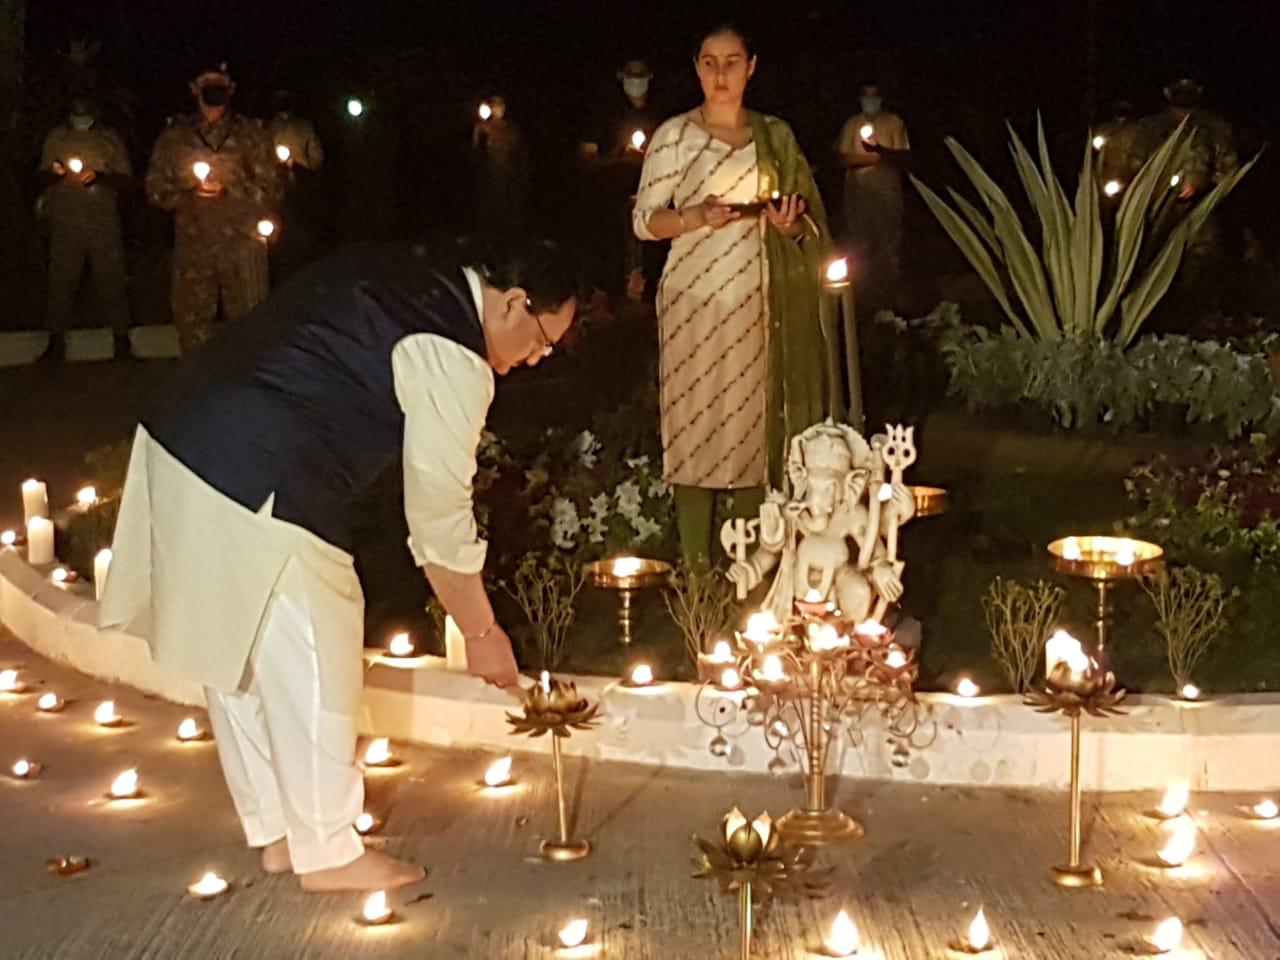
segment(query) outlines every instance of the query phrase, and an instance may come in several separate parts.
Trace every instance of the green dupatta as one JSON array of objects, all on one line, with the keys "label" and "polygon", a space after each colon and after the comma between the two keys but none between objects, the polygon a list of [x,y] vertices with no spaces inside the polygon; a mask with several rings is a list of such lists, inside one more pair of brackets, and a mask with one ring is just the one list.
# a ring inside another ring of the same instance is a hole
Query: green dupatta
[{"label": "green dupatta", "polygon": [[767,413],[768,478],[771,485],[781,488],[787,439],[834,413],[831,392],[839,389],[839,384],[828,384],[828,357],[837,355],[838,345],[825,337],[820,317],[821,273],[830,248],[830,235],[824,206],[811,170],[790,127],[781,119],[752,111],[749,116],[756,148],[761,196],[770,196],[774,190],[786,195],[799,194],[806,200],[805,231],[799,242],[766,225],[764,240],[769,321],[769,394]]}]

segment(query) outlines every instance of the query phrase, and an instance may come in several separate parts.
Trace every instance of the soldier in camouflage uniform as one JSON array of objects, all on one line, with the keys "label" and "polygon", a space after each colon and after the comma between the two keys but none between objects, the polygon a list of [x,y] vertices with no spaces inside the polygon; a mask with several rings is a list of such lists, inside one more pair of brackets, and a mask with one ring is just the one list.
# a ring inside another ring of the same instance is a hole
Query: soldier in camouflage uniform
[{"label": "soldier in camouflage uniform", "polygon": [[[257,232],[258,221],[271,216],[280,198],[283,181],[270,138],[260,122],[231,112],[228,104],[235,87],[224,67],[199,74],[190,86],[200,108],[196,114],[172,118],[155,145],[146,178],[147,196],[155,206],[175,212],[175,239],[172,300],[173,314],[183,352],[187,354],[211,338],[220,298],[225,319],[233,320],[245,314],[268,296],[268,244]],[[208,174],[201,180],[198,164],[207,164]]]},{"label": "soldier in camouflage uniform", "polygon": [[88,98],[73,98],[69,120],[51,130],[44,141],[39,168],[47,187],[41,202],[50,226],[48,323],[52,334],[46,357],[60,360],[65,354],[65,334],[72,322],[76,292],[87,260],[93,285],[114,333],[116,356],[130,356],[128,333],[130,321],[125,267],[117,193],[129,185],[132,174],[128,153],[118,133],[98,122]]},{"label": "soldier in camouflage uniform", "polygon": [[[324,161],[324,153],[321,143],[311,122],[293,113],[292,96],[288,90],[277,90],[273,97],[274,115],[267,125],[267,131],[272,140],[278,161],[288,170],[303,170],[313,173],[320,171]],[[286,155],[281,149],[288,150]]]},{"label": "soldier in camouflage uniform", "polygon": [[314,245],[326,199],[319,187],[320,173],[325,157],[321,142],[312,123],[294,112],[291,92],[281,89],[273,94],[274,115],[266,126],[286,186],[280,209],[285,229],[271,251],[271,273],[278,281],[306,262]]}]

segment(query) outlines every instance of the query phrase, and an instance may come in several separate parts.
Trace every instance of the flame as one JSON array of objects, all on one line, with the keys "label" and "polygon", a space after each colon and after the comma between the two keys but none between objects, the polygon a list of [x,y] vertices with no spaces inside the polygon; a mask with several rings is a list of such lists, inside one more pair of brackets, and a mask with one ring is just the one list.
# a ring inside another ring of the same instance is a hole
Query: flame
[{"label": "flame", "polygon": [[45,711],[51,711],[56,709],[61,706],[61,701],[57,694],[53,692],[46,692],[40,696],[37,702],[38,709]]},{"label": "flame", "polygon": [[849,279],[849,264],[847,258],[837,258],[828,264],[825,271],[825,279],[831,283],[841,283]]},{"label": "flame", "polygon": [[23,687],[18,678],[18,671],[13,669],[7,669],[0,672],[0,691],[13,692],[19,692]]},{"label": "flame", "polygon": [[962,697],[969,698],[977,697],[981,692],[978,684],[968,677],[961,677],[956,684],[955,690],[958,695]]},{"label": "flame", "polygon": [[1192,700],[1200,699],[1201,691],[1196,684],[1188,682],[1181,687],[1180,692],[1183,699]]},{"label": "flame", "polygon": [[210,164],[204,161],[198,161],[193,164],[192,169],[193,173],[197,179],[203,182],[211,175],[211,168]]},{"label": "flame", "polygon": [[512,758],[508,756],[496,761],[488,767],[484,775],[484,783],[490,787],[498,787],[511,783]]},{"label": "flame", "polygon": [[478,116],[483,121],[489,120],[492,116],[492,107],[487,103],[481,103],[478,109]]},{"label": "flame", "polygon": [[12,546],[16,543],[17,537],[16,531],[10,529],[0,532],[0,546]]},{"label": "flame", "polygon": [[737,670],[733,668],[727,668],[722,672],[719,685],[723,688],[728,689],[736,689],[741,683],[741,677]]},{"label": "flame", "polygon": [[385,764],[392,759],[388,737],[379,737],[371,741],[364,756],[364,761],[367,765],[376,766]]},{"label": "flame", "polygon": [[379,890],[369,895],[364,904],[362,911],[362,916],[366,922],[375,924],[382,923],[390,919],[392,912],[388,902],[386,890]]},{"label": "flame", "polygon": [[1172,951],[1180,945],[1183,935],[1183,925],[1180,919],[1176,917],[1171,917],[1159,922],[1150,940],[1152,947],[1162,953]]},{"label": "flame", "polygon": [[1062,553],[1063,559],[1070,561],[1077,561],[1082,559],[1082,551],[1076,536],[1066,538],[1062,547]]},{"label": "flame", "polygon": [[643,561],[635,557],[619,557],[613,563],[612,568],[613,576],[621,578],[632,577],[640,573],[643,566]]},{"label": "flame", "polygon": [[838,957],[846,957],[851,956],[857,952],[861,944],[859,934],[856,926],[846,911],[841,910],[835,918],[832,924],[830,933],[824,943],[825,948],[830,955]]},{"label": "flame", "polygon": [[908,664],[908,658],[902,649],[894,646],[887,653],[885,661],[886,665],[892,669],[902,669]]},{"label": "flame", "polygon": [[347,100],[346,105],[347,113],[352,117],[358,117],[362,115],[365,109],[362,101],[358,98],[352,97]]},{"label": "flame", "polygon": [[256,229],[259,235],[265,238],[272,236],[276,229],[276,225],[272,220],[264,218],[258,221]]},{"label": "flame", "polygon": [[1134,564],[1136,560],[1136,552],[1134,543],[1129,540],[1122,540],[1117,546],[1115,550],[1114,557],[1115,562],[1122,566],[1130,566]]},{"label": "flame", "polygon": [[1252,810],[1255,816],[1260,819],[1269,820],[1274,819],[1280,815],[1280,808],[1274,800],[1268,798],[1259,802],[1253,806]]},{"label": "flame", "polygon": [[1167,866],[1174,867],[1182,865],[1194,852],[1196,840],[1196,827],[1193,821],[1187,820],[1177,822],[1168,841],[1157,853],[1157,858]]},{"label": "flame", "polygon": [[376,824],[375,818],[369,812],[363,812],[355,819],[354,828],[359,834],[364,835],[372,831]]},{"label": "flame", "polygon": [[280,162],[284,163],[288,162],[291,156],[291,149],[286,145],[280,144],[276,146],[275,151],[277,157]]},{"label": "flame", "polygon": [[201,730],[198,723],[194,718],[188,717],[181,721],[177,731],[177,738],[184,741],[194,739],[200,736]]},{"label": "flame", "polygon": [[189,892],[196,896],[203,897],[212,897],[225,892],[228,887],[228,882],[212,870],[204,874],[200,880],[188,887]]},{"label": "flame", "polygon": [[579,946],[585,941],[588,931],[588,921],[584,919],[575,919],[560,930],[558,935],[561,945],[567,948],[574,948]]},{"label": "flame", "polygon": [[766,610],[751,614],[748,618],[745,636],[754,643],[763,643],[774,637],[780,630],[780,625],[777,619],[771,611]]},{"label": "flame", "polygon": [[823,596],[821,592],[815,588],[811,587],[806,591],[803,600],[806,603],[821,603],[823,600]]},{"label": "flame", "polygon": [[642,149],[647,141],[647,137],[644,131],[638,129],[631,135],[631,145],[637,150]]},{"label": "flame", "polygon": [[65,583],[68,579],[69,575],[67,570],[63,567],[57,567],[50,573],[50,579],[56,583]]},{"label": "flame", "polygon": [[1070,664],[1073,658],[1077,659],[1083,652],[1080,642],[1066,631],[1058,630],[1049,639],[1046,643],[1045,653],[1046,659],[1046,675],[1051,674],[1056,666],[1063,661]]},{"label": "flame", "polygon": [[1104,135],[1095,135],[1092,139],[1092,145],[1095,150],[1101,150],[1107,141]]},{"label": "flame", "polygon": [[540,675],[540,685],[545,693],[550,694],[551,690],[551,679],[549,671],[543,670]]},{"label": "flame", "polygon": [[1184,812],[1189,799],[1190,791],[1189,782],[1185,779],[1174,782],[1167,788],[1157,808],[1157,812],[1162,816],[1171,819],[1180,815]]},{"label": "flame", "polygon": [[82,488],[78,491],[75,496],[77,504],[82,508],[87,508],[92,506],[99,500],[98,495],[95,487],[90,485]]},{"label": "flame", "polygon": [[780,658],[776,655],[771,654],[765,657],[761,674],[762,678],[767,681],[774,682],[779,682],[786,679],[786,675]]},{"label": "flame", "polygon": [[642,663],[636,665],[633,669],[630,676],[630,682],[635,685],[640,686],[648,685],[653,683],[654,677],[652,668],[647,664]]},{"label": "flame", "polygon": [[989,948],[991,941],[991,932],[982,907],[979,909],[967,931],[967,946],[974,951],[981,951]]},{"label": "flame", "polygon": [[1175,173],[1170,180],[1170,187],[1176,187],[1180,184],[1181,180],[1181,173]]},{"label": "flame", "polygon": [[116,711],[113,699],[101,702],[94,712],[94,721],[100,725],[105,725],[118,722],[120,717]]},{"label": "flame", "polygon": [[1106,196],[1113,197],[1119,194],[1123,190],[1123,185],[1117,180],[1108,180],[1104,186],[1103,191]]},{"label": "flame", "polygon": [[875,620],[868,619],[858,624],[855,628],[855,633],[861,636],[878,639],[883,637],[888,633],[888,629],[882,624]]},{"label": "flame", "polygon": [[73,173],[79,174],[83,171],[84,167],[83,161],[77,157],[73,157],[68,160],[67,168]]},{"label": "flame", "polygon": [[860,137],[864,140],[869,140],[874,134],[874,126],[869,123],[862,125],[859,131]]},{"label": "flame", "polygon": [[388,646],[388,653],[393,656],[404,657],[411,656],[414,651],[414,646],[412,640],[407,632],[400,632],[392,636]]},{"label": "flame", "polygon": [[138,776],[136,768],[130,768],[117,776],[113,781],[110,788],[110,797],[117,799],[123,799],[135,797],[138,792]]},{"label": "flame", "polygon": [[21,759],[14,763],[11,769],[13,775],[18,778],[25,778],[31,774],[33,766],[29,760]]},{"label": "flame", "polygon": [[712,653],[710,659],[719,662],[732,662],[733,658],[732,649],[728,641],[720,640],[715,645]]}]

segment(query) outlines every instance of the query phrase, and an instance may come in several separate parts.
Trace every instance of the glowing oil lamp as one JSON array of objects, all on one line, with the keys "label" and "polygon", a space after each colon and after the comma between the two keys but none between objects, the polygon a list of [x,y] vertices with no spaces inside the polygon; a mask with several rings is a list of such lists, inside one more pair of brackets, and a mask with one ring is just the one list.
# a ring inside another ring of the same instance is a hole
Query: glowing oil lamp
[{"label": "glowing oil lamp", "polygon": [[837,915],[832,924],[831,929],[823,944],[825,956],[841,958],[851,957],[856,955],[861,945],[859,933],[855,924],[846,911],[841,910]]},{"label": "glowing oil lamp", "polygon": [[131,768],[122,772],[113,780],[108,793],[108,797],[113,800],[131,799],[139,796],[139,779],[136,768]]},{"label": "glowing oil lamp", "polygon": [[364,764],[368,767],[388,767],[398,765],[400,761],[391,752],[388,737],[379,737],[371,741],[364,754]]},{"label": "glowing oil lamp", "polygon": [[41,695],[37,701],[37,709],[42,712],[52,713],[53,712],[58,712],[65,708],[66,703],[56,692],[48,691]]},{"label": "glowing oil lamp", "polygon": [[202,900],[211,899],[227,891],[229,887],[228,881],[221,877],[215,871],[208,871],[196,882],[187,887],[188,893],[194,898]]},{"label": "glowing oil lamp", "polygon": [[508,786],[513,783],[512,775],[512,758],[508,756],[500,759],[491,764],[486,770],[483,778],[485,786],[492,788]]},{"label": "glowing oil lamp", "polygon": [[97,725],[105,727],[116,727],[123,724],[125,718],[116,711],[114,700],[107,700],[99,704],[93,713],[94,721]]},{"label": "glowing oil lamp", "polygon": [[369,895],[364,904],[360,919],[363,924],[373,926],[385,924],[392,920],[394,913],[389,904],[386,890],[379,890]]},{"label": "glowing oil lamp", "polygon": [[1161,866],[1170,868],[1182,866],[1194,852],[1196,840],[1196,826],[1190,819],[1177,822],[1170,837],[1163,847],[1155,854]]}]

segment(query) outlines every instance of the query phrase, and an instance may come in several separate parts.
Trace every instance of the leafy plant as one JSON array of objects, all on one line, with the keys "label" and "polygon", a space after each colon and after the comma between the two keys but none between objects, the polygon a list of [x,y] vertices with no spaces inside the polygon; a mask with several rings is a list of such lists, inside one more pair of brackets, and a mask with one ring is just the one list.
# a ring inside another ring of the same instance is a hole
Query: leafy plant
[{"label": "leafy plant", "polygon": [[581,565],[567,561],[556,554],[544,555],[532,552],[525,555],[509,582],[504,582],[503,587],[519,604],[530,624],[542,669],[554,670],[561,657],[565,638],[576,614],[574,602],[586,579]]},{"label": "leafy plant", "polygon": [[1015,580],[998,577],[990,583],[982,604],[991,640],[991,655],[1004,671],[1014,692],[1024,693],[1030,690],[1044,643],[1058,619],[1064,595],[1062,588],[1039,580],[1029,587]]},{"label": "leafy plant", "polygon": [[668,612],[682,633],[691,661],[696,664],[699,653],[708,652],[714,640],[725,632],[731,623],[736,603],[733,590],[719,570],[697,571],[682,565],[672,578],[670,589],[664,592],[663,596]]},{"label": "leafy plant", "polygon": [[948,137],[945,143],[977,191],[988,217],[952,188],[948,191],[957,211],[917,178],[911,178],[924,200],[999,303],[1019,338],[1089,341],[1106,337],[1122,350],[1130,346],[1147,317],[1169,289],[1190,239],[1201,229],[1210,214],[1256,162],[1256,157],[1222,180],[1188,211],[1164,238],[1153,238],[1156,222],[1173,199],[1173,175],[1184,167],[1190,151],[1191,129],[1184,123],[1154,152],[1123,191],[1107,243],[1093,169],[1091,145],[1086,141],[1073,209],[1052,167],[1042,123],[1037,119],[1039,167],[1010,124],[1011,150],[1021,184],[1040,224],[1040,248],[1034,247],[1008,195],[958,142]]},{"label": "leafy plant", "polygon": [[1225,627],[1224,612],[1235,591],[1229,592],[1218,575],[1202,571],[1190,566],[1170,568],[1145,579],[1142,584],[1157,612],[1156,629],[1164,641],[1168,663],[1177,690],[1190,682],[1196,666]]}]

